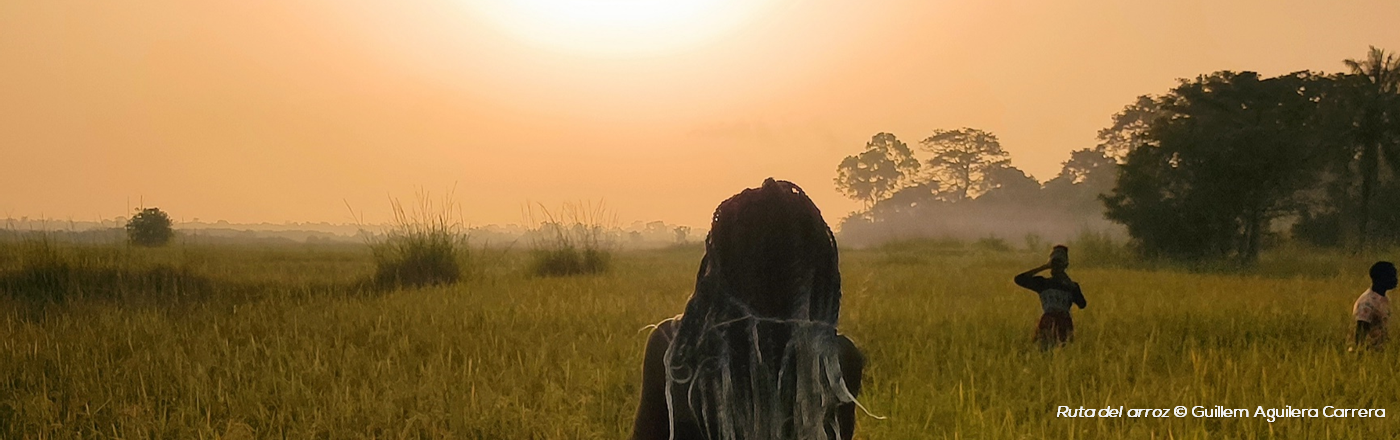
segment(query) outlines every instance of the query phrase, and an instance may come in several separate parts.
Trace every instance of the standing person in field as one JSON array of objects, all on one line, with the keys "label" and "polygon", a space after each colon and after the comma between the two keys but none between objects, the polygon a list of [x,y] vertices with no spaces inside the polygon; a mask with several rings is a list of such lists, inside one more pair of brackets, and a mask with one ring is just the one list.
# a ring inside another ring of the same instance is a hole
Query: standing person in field
[{"label": "standing person in field", "polygon": [[851,439],[864,359],[852,341],[836,331],[841,295],[837,250],[833,235],[814,204],[797,185],[769,178],[758,188],[747,189],[721,203],[714,213],[694,291],[682,315],[659,323],[652,332],[645,350],[641,397],[632,435],[633,440],[824,440]]},{"label": "standing person in field", "polygon": [[[1073,281],[1066,272],[1069,265],[1068,247],[1058,244],[1052,250],[1049,262],[1020,274],[1014,278],[1015,284],[1038,293],[1041,302],[1043,313],[1036,328],[1035,339],[1042,349],[1048,349],[1065,343],[1073,339],[1074,328],[1070,313],[1070,304],[1076,305],[1081,309],[1087,306],[1087,302],[1078,283]],[[1051,278],[1046,278],[1037,274],[1047,269],[1051,270]]]},{"label": "standing person in field", "polygon": [[1386,292],[1397,287],[1397,269],[1392,263],[1385,261],[1379,261],[1371,266],[1369,273],[1372,283],[1371,287],[1356,300],[1353,306],[1353,316],[1356,321],[1356,327],[1354,335],[1354,349],[1379,349],[1383,347],[1388,338],[1388,322],[1390,315],[1389,301]]}]

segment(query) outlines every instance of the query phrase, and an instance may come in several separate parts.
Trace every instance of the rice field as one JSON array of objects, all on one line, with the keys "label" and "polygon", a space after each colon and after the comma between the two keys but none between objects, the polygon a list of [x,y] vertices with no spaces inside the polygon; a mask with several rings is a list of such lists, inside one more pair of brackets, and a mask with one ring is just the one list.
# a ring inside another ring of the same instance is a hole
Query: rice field
[{"label": "rice field", "polygon": [[[482,253],[474,279],[449,286],[383,291],[365,287],[375,268],[368,249],[350,245],[222,246],[183,245],[157,250],[71,246],[39,252],[8,243],[0,252],[0,338],[0,438],[226,438],[626,439],[637,402],[645,326],[681,312],[702,251],[697,247],[619,253],[608,274],[546,278],[526,276],[525,252]],[[1351,303],[1368,285],[1365,271],[1372,258],[1336,255],[1269,254],[1255,270],[1199,272],[1144,266],[1071,268],[1071,273],[1084,287],[1089,307],[1074,312],[1078,339],[1068,347],[1041,353],[1029,340],[1040,309],[1034,295],[1011,284],[1012,275],[1043,262],[1043,252],[995,252],[944,243],[843,251],[843,329],[868,356],[862,403],[877,417],[859,415],[857,439],[964,438],[1013,439],[1066,438],[1394,438],[1400,434],[1400,348],[1361,354],[1347,352]],[[1229,408],[1385,408],[1386,418],[1237,418],[1126,416],[1131,408]],[[1060,407],[1125,408],[1120,417],[1058,418]],[[72,293],[58,303],[35,300],[38,285],[61,285]],[[36,260],[50,268],[33,274]]]}]

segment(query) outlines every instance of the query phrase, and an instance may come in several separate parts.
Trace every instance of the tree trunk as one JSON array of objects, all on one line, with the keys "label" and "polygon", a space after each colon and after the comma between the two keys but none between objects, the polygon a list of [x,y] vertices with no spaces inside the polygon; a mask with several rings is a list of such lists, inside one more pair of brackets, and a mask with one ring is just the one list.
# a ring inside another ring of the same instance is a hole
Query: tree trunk
[{"label": "tree trunk", "polygon": [[1372,197],[1373,187],[1377,179],[1378,169],[1378,154],[1379,144],[1367,141],[1360,159],[1361,183],[1359,198],[1359,212],[1357,236],[1357,251],[1364,251],[1367,246],[1369,232],[1370,202]]},{"label": "tree trunk", "polygon": [[1245,238],[1244,251],[1241,256],[1242,263],[1246,265],[1252,264],[1257,260],[1260,245],[1262,225],[1261,216],[1258,211],[1253,211],[1248,214],[1247,234]]}]

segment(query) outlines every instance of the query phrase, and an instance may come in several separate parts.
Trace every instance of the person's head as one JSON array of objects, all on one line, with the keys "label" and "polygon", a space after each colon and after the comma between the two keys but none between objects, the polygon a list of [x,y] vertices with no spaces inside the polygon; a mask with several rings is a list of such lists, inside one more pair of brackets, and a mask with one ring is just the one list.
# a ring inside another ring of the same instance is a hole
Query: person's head
[{"label": "person's head", "polygon": [[814,203],[794,184],[769,178],[758,188],[747,189],[721,203],[714,213],[710,232],[706,241],[706,257],[699,276],[723,284],[723,293],[748,306],[758,315],[769,317],[791,317],[809,306],[811,314],[802,318],[820,319],[829,311],[833,324],[839,303],[839,278],[836,246],[831,232]]},{"label": "person's head", "polygon": [[830,422],[824,415],[834,413],[838,405],[855,400],[842,381],[836,330],[841,293],[835,240],[817,208],[797,185],[769,178],[760,187],[745,190],[721,203],[714,214],[696,284],[666,355],[668,390],[682,386],[682,391],[668,395],[668,409],[691,408],[709,439],[752,439],[824,438]]},{"label": "person's head", "polygon": [[1052,273],[1063,273],[1069,266],[1069,250],[1067,246],[1063,245],[1057,245],[1052,248],[1050,256],[1050,264]]},{"label": "person's head", "polygon": [[1387,261],[1380,261],[1373,264],[1369,270],[1369,274],[1372,281],[1372,289],[1380,293],[1393,289],[1397,286],[1397,271],[1395,265]]}]

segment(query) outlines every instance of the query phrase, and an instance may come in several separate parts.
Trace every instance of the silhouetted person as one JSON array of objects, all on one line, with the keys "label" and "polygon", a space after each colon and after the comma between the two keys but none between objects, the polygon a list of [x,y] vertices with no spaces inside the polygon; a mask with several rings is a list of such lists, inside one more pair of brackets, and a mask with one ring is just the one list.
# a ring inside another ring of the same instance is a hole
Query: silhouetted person
[{"label": "silhouetted person", "polygon": [[1356,321],[1356,328],[1354,336],[1354,348],[1361,349],[1379,349],[1383,347],[1388,338],[1388,322],[1390,315],[1389,301],[1386,292],[1393,289],[1397,286],[1397,269],[1391,262],[1381,261],[1370,266],[1369,274],[1372,282],[1371,287],[1356,300],[1353,306],[1353,316]]},{"label": "silhouetted person", "polygon": [[[1069,265],[1068,248],[1062,245],[1058,245],[1053,248],[1049,262],[1018,275],[1014,279],[1016,284],[1037,293],[1041,302],[1043,313],[1036,328],[1035,339],[1042,349],[1048,349],[1072,340],[1074,332],[1070,311],[1071,303],[1082,309],[1087,305],[1079,284],[1071,279],[1066,271]],[[1047,269],[1051,270],[1051,277],[1047,278],[1036,274]]]},{"label": "silhouetted person", "polygon": [[634,440],[688,439],[727,440],[851,439],[864,359],[854,343],[836,331],[841,295],[837,250],[834,238],[815,205],[796,184],[769,179],[759,188],[745,190],[720,204],[714,214],[694,292],[681,315],[658,324],[648,340],[643,369],[642,394],[632,436]]}]

